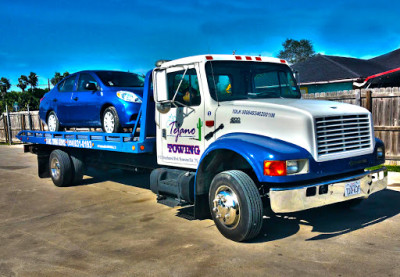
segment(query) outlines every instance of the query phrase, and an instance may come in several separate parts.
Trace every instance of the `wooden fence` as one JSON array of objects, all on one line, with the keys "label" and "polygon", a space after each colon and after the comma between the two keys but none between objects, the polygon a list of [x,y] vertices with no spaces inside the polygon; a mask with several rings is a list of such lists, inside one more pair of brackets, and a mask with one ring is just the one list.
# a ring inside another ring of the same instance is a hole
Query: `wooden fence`
[{"label": "wooden fence", "polygon": [[400,165],[400,88],[381,88],[379,89],[367,89],[348,91],[331,92],[327,93],[303,94],[303,99],[329,100],[348,103],[362,106],[371,111],[373,118],[375,132],[375,136],[381,139],[385,143],[386,149],[386,163],[393,165]]},{"label": "wooden fence", "polygon": [[[329,100],[353,104],[365,107],[372,112],[375,131],[375,136],[381,139],[385,143],[386,149],[386,159],[388,164],[400,165],[400,88],[383,88],[381,89],[344,91],[325,93],[307,94],[303,94],[303,99]],[[17,112],[9,113],[8,117],[6,113],[0,115],[0,142],[8,142],[6,143],[20,142],[14,137],[22,129],[41,130],[45,129],[39,118],[38,111],[32,112]],[[11,119],[8,122],[7,118]]]},{"label": "wooden fence", "polygon": [[20,143],[20,141],[15,137],[19,131],[24,130],[44,130],[43,124],[41,122],[39,118],[38,111],[33,111],[31,112],[12,112],[8,114],[4,113],[0,115],[0,142],[11,143]]}]

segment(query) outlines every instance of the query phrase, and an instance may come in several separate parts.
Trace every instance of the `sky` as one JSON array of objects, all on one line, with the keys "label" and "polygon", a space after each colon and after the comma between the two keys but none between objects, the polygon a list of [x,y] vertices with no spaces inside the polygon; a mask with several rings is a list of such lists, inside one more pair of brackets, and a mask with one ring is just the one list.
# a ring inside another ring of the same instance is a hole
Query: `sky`
[{"label": "sky", "polygon": [[74,72],[87,69],[100,69],[119,70],[144,73],[153,68],[156,61],[160,59],[172,59],[201,54],[226,54],[259,55],[276,57],[282,49],[282,43],[288,38],[299,40],[306,39],[312,41],[316,53],[361,58],[371,58],[400,48],[400,1],[373,1],[369,0],[359,1],[348,0],[344,1],[286,0],[273,1],[197,0],[190,1],[178,0],[81,0],[77,1],[53,0],[0,0],[0,76],[10,79],[14,90],[19,90],[16,85],[20,76],[35,72],[39,77],[39,85],[47,87],[47,79],[53,77],[55,72]]}]

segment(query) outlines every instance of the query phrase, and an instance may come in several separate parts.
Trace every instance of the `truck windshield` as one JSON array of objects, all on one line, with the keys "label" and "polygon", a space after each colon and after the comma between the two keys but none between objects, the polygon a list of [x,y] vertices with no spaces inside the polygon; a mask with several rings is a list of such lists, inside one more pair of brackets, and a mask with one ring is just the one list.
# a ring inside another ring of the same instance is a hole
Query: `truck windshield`
[{"label": "truck windshield", "polygon": [[143,77],[136,74],[127,72],[109,71],[97,71],[96,73],[103,83],[104,85],[112,87],[143,87],[144,85],[144,79]]},{"label": "truck windshield", "polygon": [[281,64],[254,62],[222,61],[210,61],[206,63],[206,71],[208,84],[212,98],[217,101],[227,101],[243,99],[287,98],[301,98],[301,94],[290,69],[287,65]]}]

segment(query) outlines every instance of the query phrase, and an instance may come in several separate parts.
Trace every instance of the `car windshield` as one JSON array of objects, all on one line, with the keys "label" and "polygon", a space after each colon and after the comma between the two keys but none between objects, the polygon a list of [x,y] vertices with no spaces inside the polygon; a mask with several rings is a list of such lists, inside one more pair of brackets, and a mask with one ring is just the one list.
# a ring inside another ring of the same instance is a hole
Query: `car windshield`
[{"label": "car windshield", "polygon": [[103,83],[104,85],[112,87],[143,87],[144,85],[144,79],[143,77],[136,74],[127,72],[109,71],[97,71],[96,73]]},{"label": "car windshield", "polygon": [[301,98],[301,94],[290,69],[287,65],[271,63],[251,62],[225,61],[208,61],[206,65],[207,80],[211,96],[215,101],[227,101],[243,99],[287,98]]}]

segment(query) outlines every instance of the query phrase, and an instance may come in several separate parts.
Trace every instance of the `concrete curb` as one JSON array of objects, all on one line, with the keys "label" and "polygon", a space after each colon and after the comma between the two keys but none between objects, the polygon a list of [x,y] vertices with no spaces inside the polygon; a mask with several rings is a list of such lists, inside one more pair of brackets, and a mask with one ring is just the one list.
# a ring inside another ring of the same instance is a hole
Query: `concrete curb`
[{"label": "concrete curb", "polygon": [[400,188],[400,172],[388,172],[388,185],[391,186],[399,186]]}]

